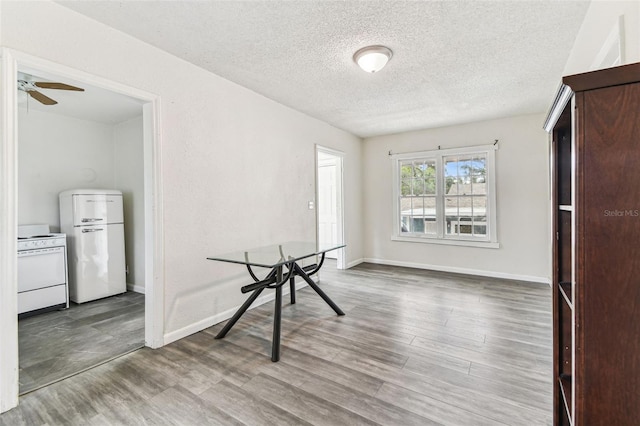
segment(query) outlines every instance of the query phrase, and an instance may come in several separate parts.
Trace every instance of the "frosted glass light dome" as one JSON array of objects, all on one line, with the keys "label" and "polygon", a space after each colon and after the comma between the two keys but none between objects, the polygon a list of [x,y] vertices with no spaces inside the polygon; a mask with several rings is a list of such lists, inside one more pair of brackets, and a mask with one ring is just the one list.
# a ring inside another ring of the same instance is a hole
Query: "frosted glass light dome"
[{"label": "frosted glass light dome", "polygon": [[386,47],[382,46],[368,46],[357,51],[354,55],[354,60],[365,72],[374,73],[380,71],[392,57],[392,51]]}]

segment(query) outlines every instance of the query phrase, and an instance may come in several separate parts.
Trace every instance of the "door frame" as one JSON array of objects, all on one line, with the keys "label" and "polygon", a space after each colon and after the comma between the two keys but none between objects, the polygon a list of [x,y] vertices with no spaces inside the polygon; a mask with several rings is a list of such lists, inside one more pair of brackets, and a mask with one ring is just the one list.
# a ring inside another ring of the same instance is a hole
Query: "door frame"
[{"label": "door frame", "polygon": [[0,414],[18,405],[19,383],[18,327],[17,312],[17,236],[18,214],[17,210],[18,184],[18,96],[16,84],[18,70],[24,67],[71,79],[142,100],[143,127],[145,246],[145,345],[154,348],[164,345],[164,274],[162,188],[161,135],[161,125],[160,96],[146,92],[12,49],[4,47],[0,49],[0,152],[0,348]]},{"label": "door frame", "polygon": [[[322,153],[336,157],[336,181],[338,204],[337,215],[338,213],[338,237],[341,243],[345,244],[345,228],[344,224],[345,220],[344,201],[344,162],[345,152],[339,151],[316,144],[315,147],[315,163],[316,217],[316,241],[319,241],[319,210],[318,206],[319,196],[319,154]],[[347,247],[337,250],[337,269],[346,269],[346,250],[349,248]]]}]

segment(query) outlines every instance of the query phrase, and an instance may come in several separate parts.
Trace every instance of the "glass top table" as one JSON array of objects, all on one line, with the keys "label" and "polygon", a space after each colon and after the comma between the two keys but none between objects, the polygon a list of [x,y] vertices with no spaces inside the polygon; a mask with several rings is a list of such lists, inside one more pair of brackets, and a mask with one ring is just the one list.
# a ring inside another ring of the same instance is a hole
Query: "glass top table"
[{"label": "glass top table", "polygon": [[345,244],[325,244],[306,241],[294,241],[246,250],[233,252],[209,257],[206,259],[267,268],[273,268],[325,253],[334,250],[345,247]]},{"label": "glass top table", "polygon": [[[269,289],[275,290],[275,303],[271,360],[275,362],[280,359],[280,344],[282,305],[282,286],[289,281],[290,288],[291,304],[295,304],[295,278],[300,277],[341,317],[344,313],[309,276],[319,271],[324,262],[326,252],[343,248],[345,244],[319,244],[315,242],[289,242],[208,257],[208,260],[227,262],[245,265],[254,282],[240,288],[243,293],[252,293],[243,304],[227,322],[220,332],[216,335],[216,339],[222,339],[264,290]],[[252,270],[252,266],[272,269],[263,279],[258,278]],[[297,262],[319,255],[320,261],[315,264],[302,266]]]}]

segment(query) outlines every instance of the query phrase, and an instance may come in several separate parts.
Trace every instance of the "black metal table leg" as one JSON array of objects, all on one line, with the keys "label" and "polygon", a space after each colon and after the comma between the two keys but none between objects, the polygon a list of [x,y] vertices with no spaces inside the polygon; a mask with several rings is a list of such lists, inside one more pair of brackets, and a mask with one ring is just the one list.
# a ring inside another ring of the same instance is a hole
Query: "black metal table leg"
[{"label": "black metal table leg", "polygon": [[327,296],[297,263],[295,263],[294,266],[296,274],[302,277],[313,289],[328,305],[340,316],[345,315],[343,311]]},{"label": "black metal table leg", "polygon": [[[271,360],[275,362],[279,361],[280,357],[280,348],[281,326],[282,293],[282,285],[275,286],[275,299],[274,318],[273,327],[272,350],[272,355]],[[279,266],[277,272],[278,282],[282,282],[282,266]]]},{"label": "black metal table leg", "polygon": [[290,279],[290,290],[291,304],[295,304],[296,302],[296,297],[295,290],[296,292],[295,285],[295,275],[292,275]]},{"label": "black metal table leg", "polygon": [[227,333],[235,324],[238,320],[245,312],[266,287],[261,287],[254,291],[251,295],[236,312],[233,316],[226,324],[222,330],[217,334],[215,338],[218,339],[224,338]]}]

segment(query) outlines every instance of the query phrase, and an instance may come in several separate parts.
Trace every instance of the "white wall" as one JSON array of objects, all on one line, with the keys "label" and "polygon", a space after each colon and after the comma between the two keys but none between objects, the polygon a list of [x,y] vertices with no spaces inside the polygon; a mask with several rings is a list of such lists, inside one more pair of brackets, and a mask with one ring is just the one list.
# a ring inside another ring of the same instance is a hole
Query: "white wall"
[{"label": "white wall", "polygon": [[2,2],[0,38],[4,46],[161,96],[164,220],[165,334],[174,337],[193,331],[211,319],[239,305],[245,298],[239,291],[239,285],[246,282],[246,273],[241,267],[206,261],[208,255],[285,240],[315,239],[315,211],[306,209],[308,201],[315,199],[314,176],[315,143],[345,152],[345,179],[347,264],[363,257],[361,241],[361,139],[270,100],[137,40],[50,2]]},{"label": "white wall", "polygon": [[640,1],[592,1],[566,64],[563,76],[589,71],[593,62],[619,18],[623,16],[624,28],[624,63],[640,62]]},{"label": "white wall", "polygon": [[[547,134],[542,130],[544,115],[528,115],[516,117],[365,139],[363,160],[364,176],[364,235],[365,259],[375,262],[411,266],[547,282],[550,277],[549,250],[550,208]],[[452,246],[420,243],[391,241],[393,221],[392,196],[392,173],[389,152],[399,153],[460,147],[493,143],[495,139],[499,139],[499,148],[496,153],[497,226],[499,249]]]},{"label": "white wall", "polygon": [[112,135],[114,130],[111,125],[98,123],[35,110],[19,108],[18,131],[19,136],[18,153],[19,160],[18,169],[18,216],[19,224],[31,224],[42,223],[49,224],[52,231],[59,232],[59,208],[58,195],[61,191],[79,187],[112,188],[114,184],[114,155]]},{"label": "white wall", "polygon": [[123,196],[125,231],[126,263],[128,268],[127,281],[129,290],[144,292],[145,277],[144,250],[145,237],[144,208],[144,189],[143,124],[142,116],[112,126],[113,127],[114,167],[115,183],[113,187],[123,192]]}]

